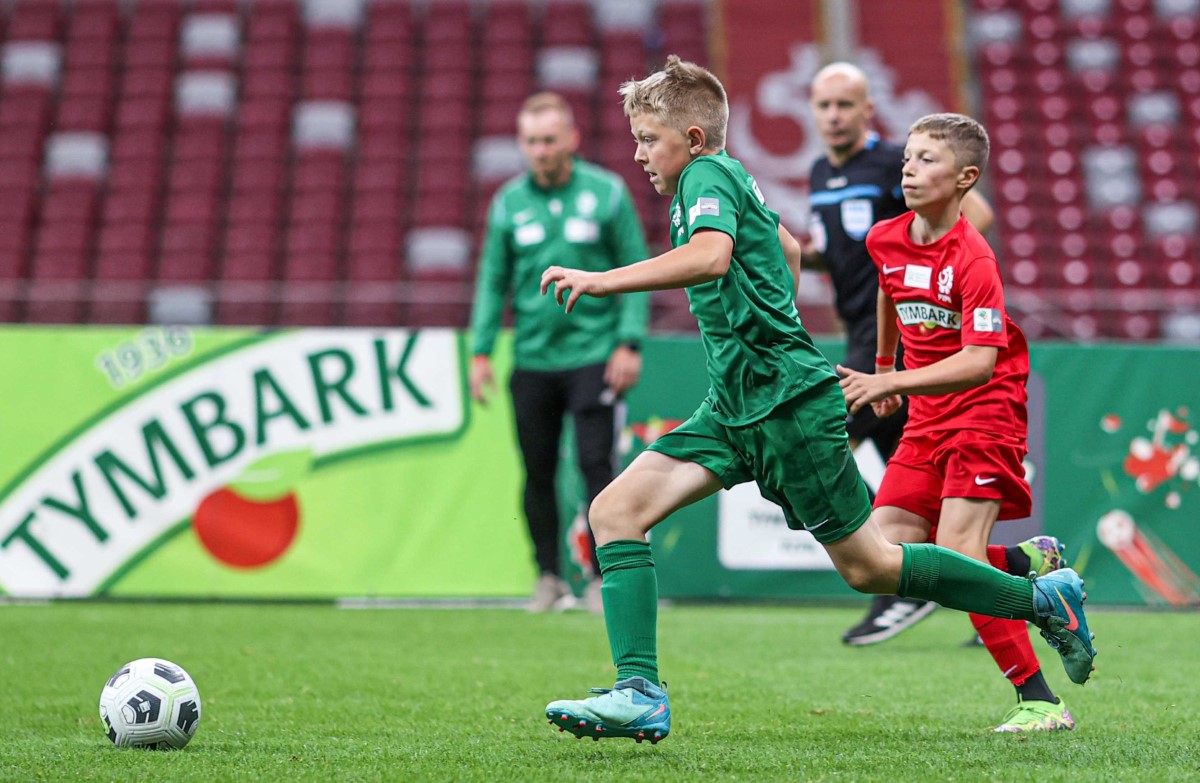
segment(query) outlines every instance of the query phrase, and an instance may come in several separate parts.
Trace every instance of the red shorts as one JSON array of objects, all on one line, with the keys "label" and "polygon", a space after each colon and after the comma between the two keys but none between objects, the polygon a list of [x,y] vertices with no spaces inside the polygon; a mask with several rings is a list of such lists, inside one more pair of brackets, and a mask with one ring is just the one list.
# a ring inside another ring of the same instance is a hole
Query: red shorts
[{"label": "red shorts", "polygon": [[899,507],[935,523],[939,520],[942,500],[946,498],[965,498],[1001,501],[999,520],[1027,518],[1032,512],[1032,496],[1025,475],[1023,460],[1027,452],[1024,442],[971,431],[961,431],[944,438],[940,433],[903,437],[896,451],[889,460],[874,505]]}]

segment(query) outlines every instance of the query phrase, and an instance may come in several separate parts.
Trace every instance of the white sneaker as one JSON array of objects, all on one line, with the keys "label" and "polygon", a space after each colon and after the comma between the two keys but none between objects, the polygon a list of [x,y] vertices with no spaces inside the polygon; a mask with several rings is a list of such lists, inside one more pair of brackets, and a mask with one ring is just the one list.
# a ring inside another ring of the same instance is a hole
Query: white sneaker
[{"label": "white sneaker", "polygon": [[546,572],[541,574],[535,585],[533,593],[527,605],[528,612],[540,613],[550,611],[561,599],[570,594],[569,587],[561,578],[554,574]]}]

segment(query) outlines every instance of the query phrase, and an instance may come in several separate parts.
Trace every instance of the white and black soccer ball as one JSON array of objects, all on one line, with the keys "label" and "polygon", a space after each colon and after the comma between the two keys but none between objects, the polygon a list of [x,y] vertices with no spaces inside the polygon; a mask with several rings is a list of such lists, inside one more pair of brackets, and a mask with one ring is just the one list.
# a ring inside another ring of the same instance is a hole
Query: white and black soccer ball
[{"label": "white and black soccer ball", "polygon": [[195,683],[183,668],[169,661],[155,658],[144,658],[130,662],[119,668],[105,684],[99,700],[99,713],[108,737],[116,746],[165,750],[182,749],[194,735],[201,718],[201,700]]}]

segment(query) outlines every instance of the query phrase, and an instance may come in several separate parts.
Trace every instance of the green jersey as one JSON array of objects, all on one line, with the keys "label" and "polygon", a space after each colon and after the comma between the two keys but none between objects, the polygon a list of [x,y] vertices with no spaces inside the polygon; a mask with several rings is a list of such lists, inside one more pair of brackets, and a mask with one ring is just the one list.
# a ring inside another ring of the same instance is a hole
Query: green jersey
[{"label": "green jersey", "polygon": [[649,294],[629,294],[605,298],[582,297],[568,316],[552,294],[540,294],[541,275],[548,266],[557,265],[600,272],[646,259],[647,251],[641,226],[625,184],[617,175],[576,158],[569,181],[559,188],[540,188],[529,174],[520,175],[504,185],[492,200],[479,268],[471,325],[474,354],[491,354],[506,298],[511,293],[515,330],[514,367],[530,370],[563,370],[605,362],[619,342],[642,340],[648,321]]},{"label": "green jersey", "polygon": [[687,242],[695,231],[712,228],[730,236],[735,241],[730,266],[722,278],[687,288],[691,311],[697,318],[706,355],[713,415],[724,426],[742,426],[762,419],[780,404],[820,382],[837,377],[802,325],[794,301],[794,282],[778,237],[779,215],[767,208],[758,186],[739,161],[722,152],[696,158],[683,171],[670,210],[672,246],[677,247]]}]

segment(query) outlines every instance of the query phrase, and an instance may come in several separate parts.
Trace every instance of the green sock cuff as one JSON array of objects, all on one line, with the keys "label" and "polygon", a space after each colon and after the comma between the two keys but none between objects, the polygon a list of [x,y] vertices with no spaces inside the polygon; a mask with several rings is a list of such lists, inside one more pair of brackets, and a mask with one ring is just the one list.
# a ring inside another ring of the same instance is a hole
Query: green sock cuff
[{"label": "green sock cuff", "polygon": [[939,568],[937,553],[933,545],[902,543],[903,560],[897,595],[901,597],[923,597],[938,580]]},{"label": "green sock cuff", "polygon": [[642,567],[653,567],[654,563],[650,544],[645,541],[631,540],[617,540],[596,548],[597,561],[602,575],[611,571]]},{"label": "green sock cuff", "polygon": [[1030,580],[1005,573],[987,564],[932,544],[901,544],[903,555],[902,569],[897,592],[900,597],[916,598],[934,601],[948,608],[1008,619],[1033,620],[1033,589]]}]

